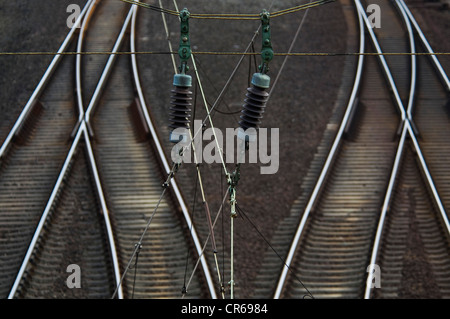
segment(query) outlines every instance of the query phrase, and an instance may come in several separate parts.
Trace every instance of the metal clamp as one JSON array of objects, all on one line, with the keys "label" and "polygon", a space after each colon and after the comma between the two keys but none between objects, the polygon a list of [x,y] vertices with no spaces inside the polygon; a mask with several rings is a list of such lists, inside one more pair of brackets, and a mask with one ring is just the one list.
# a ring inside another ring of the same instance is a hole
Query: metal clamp
[{"label": "metal clamp", "polygon": [[180,27],[181,31],[180,36],[180,43],[178,53],[181,60],[181,65],[179,68],[180,73],[184,74],[190,69],[187,65],[187,61],[188,61],[192,53],[190,44],[189,29],[189,21],[190,13],[185,7],[180,13]]},{"label": "metal clamp", "polygon": [[260,13],[262,28],[262,47],[261,52],[262,62],[259,69],[262,74],[266,74],[269,70],[268,64],[273,58],[274,54],[272,46],[271,38],[270,21],[270,13],[265,9]]}]

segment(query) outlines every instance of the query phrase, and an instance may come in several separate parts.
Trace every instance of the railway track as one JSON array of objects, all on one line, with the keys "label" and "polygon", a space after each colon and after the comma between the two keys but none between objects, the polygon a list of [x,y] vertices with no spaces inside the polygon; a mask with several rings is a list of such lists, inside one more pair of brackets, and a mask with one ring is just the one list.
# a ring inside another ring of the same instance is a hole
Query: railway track
[{"label": "railway track", "polygon": [[[379,265],[385,277],[383,289],[375,289],[371,295],[376,298],[449,298],[449,284],[448,275],[450,270],[449,253],[449,237],[450,225],[448,221],[448,190],[443,182],[449,162],[444,157],[446,148],[444,140],[448,140],[448,117],[445,109],[450,91],[449,80],[435,56],[412,56],[410,60],[412,72],[407,114],[414,126],[418,136],[418,141],[413,138],[404,144],[402,152],[397,181],[389,205],[382,212],[387,211],[386,220],[380,222],[378,233],[382,235],[376,239],[372,260],[377,250],[379,254]],[[398,1],[397,6],[408,27],[411,52],[433,53],[411,13],[403,1]],[[413,153],[417,148],[420,144],[421,153],[418,158]],[[366,287],[365,297],[371,297],[369,283]],[[422,165],[426,160],[426,168]],[[389,197],[385,202],[387,206]],[[391,180],[395,177],[395,172]]]},{"label": "railway track", "polygon": [[[139,69],[135,55],[79,55],[57,56],[0,149],[0,295],[6,298],[179,298],[188,276],[201,264],[189,283],[187,298],[216,298],[219,286],[208,271],[218,266],[210,256],[205,257],[192,220],[176,179],[166,191],[161,187],[172,169],[162,150],[171,147],[157,137],[168,132],[154,126],[153,120],[162,116],[150,114],[147,99],[141,87]],[[450,132],[447,113],[449,88],[445,74],[436,72],[438,65],[430,56],[361,56],[357,59],[348,57],[344,76],[356,78],[353,87],[343,85],[332,117],[310,171],[302,186],[303,194],[293,205],[291,215],[281,223],[271,242],[273,248],[284,257],[291,271],[269,249],[258,273],[254,298],[355,298],[450,297],[450,243],[447,212],[450,204],[447,146]],[[118,1],[87,1],[79,22],[81,26],[76,43],[74,28],[60,51],[135,51],[137,9]],[[367,19],[354,1],[345,1],[346,15],[354,15],[354,28],[360,28],[347,45],[363,53],[406,52],[414,46],[420,52],[430,52],[402,1],[397,1],[397,7],[385,1],[365,1],[362,5],[374,3],[381,7],[383,32],[368,28]],[[82,274],[81,289],[68,289],[70,265],[79,266]],[[369,264],[381,266],[381,289],[372,289]],[[200,223],[199,232],[203,241],[209,234],[209,228]],[[416,69],[417,84],[412,80]],[[225,278],[231,276],[224,268]],[[230,263],[228,254],[223,262]]]},{"label": "railway track", "polygon": [[[10,205],[2,205],[2,255],[3,295],[12,298],[90,297],[97,298],[180,298],[185,278],[193,269],[197,259],[191,249],[201,254],[201,248],[195,238],[195,230],[190,225],[186,207],[174,181],[170,185],[175,191],[165,196],[161,186],[166,179],[170,168],[163,154],[158,152],[158,141],[151,129],[151,119],[143,114],[142,105],[146,101],[138,94],[140,86],[135,59],[129,55],[91,56],[66,56],[59,66],[52,69],[53,77],[48,76],[42,84],[43,93],[33,97],[35,105],[29,112],[35,122],[19,120],[21,129],[2,152],[2,180],[5,186],[16,187],[2,194],[2,199]],[[77,46],[72,42],[70,49],[117,52],[134,44],[134,39],[127,36],[128,30],[135,37],[134,25],[136,9],[118,1],[89,1],[84,11],[86,17],[83,21]],[[186,298],[216,297],[208,284],[209,274],[206,268],[203,275],[198,271],[192,279]],[[61,265],[69,260],[80,269],[83,275],[80,285],[87,289],[68,289],[70,273],[64,272],[69,265]],[[20,202],[34,212],[34,217],[22,207],[17,207],[18,186],[26,190]],[[28,190],[24,181],[15,179],[32,180]],[[145,229],[149,231],[146,237],[138,237]],[[21,144],[38,145],[33,148],[24,148]],[[55,108],[45,112],[51,101]],[[53,145],[58,152],[56,157],[51,151]],[[30,163],[42,163],[39,167],[31,167]],[[29,159],[23,153],[22,149],[30,152]],[[23,176],[24,166],[31,172]],[[45,113],[36,121],[38,112]]]},{"label": "railway track", "polygon": [[[76,111],[71,94],[73,87],[73,74],[70,70],[74,62],[73,58],[62,59],[55,57],[12,130],[3,143],[1,150],[1,181],[2,185],[1,200],[1,258],[1,294],[3,298],[7,296],[17,274],[43,210],[44,210],[63,161],[70,147],[69,141],[70,133],[76,122]],[[66,51],[74,36],[74,32],[68,35],[59,51]],[[50,77],[54,78],[53,82],[47,86],[47,82]]]},{"label": "railway track", "polygon": [[[448,272],[448,219],[444,209],[436,209],[440,202],[440,194],[445,197],[445,187],[440,187],[437,192],[426,164],[433,160],[428,152],[425,158],[430,158],[425,162],[417,140],[411,115],[413,97],[415,89],[410,75],[414,69],[408,56],[379,56],[381,69],[377,63],[377,58],[364,57],[364,68],[362,80],[358,95],[359,102],[352,116],[351,128],[343,121],[341,133],[346,130],[346,138],[341,140],[343,135],[338,134],[334,144],[337,154],[330,153],[325,167],[304,212],[286,261],[296,275],[290,274],[285,266],[275,292],[275,298],[297,298],[303,296],[322,298],[362,298],[366,287],[366,297],[370,296],[375,278],[365,272],[373,273],[383,226],[389,228],[389,239],[385,239],[383,249],[385,258],[381,266],[381,274],[386,276],[386,297],[402,297],[392,291],[402,289],[400,280],[408,281],[408,276],[404,273],[419,268],[418,264],[404,268],[399,256],[407,256],[406,251],[395,250],[395,246],[413,231],[407,232],[396,223],[396,212],[399,205],[405,205],[397,195],[393,212],[388,211],[382,203],[386,190],[391,191],[397,176],[396,174],[405,139],[408,132],[412,141],[410,146],[422,161],[405,158],[399,179],[403,182],[412,180],[420,184],[410,187],[420,193],[420,205],[417,197],[413,202],[418,206],[410,207],[410,229],[417,229],[418,220],[425,224],[414,239],[423,241],[423,246],[429,250],[420,257],[426,257],[425,265],[432,270],[430,277],[422,278],[416,275],[415,280],[425,281],[429,278],[435,279],[438,295],[446,297]],[[390,3],[378,1],[364,2],[364,6],[373,3],[379,5],[383,14],[382,22],[383,28],[376,37],[377,29],[371,28],[366,15],[365,23],[371,36],[375,52],[409,52],[408,34],[402,26],[401,16]],[[421,67],[420,82],[430,84],[427,72]],[[430,121],[432,112],[422,110],[424,122]],[[441,94],[440,102],[436,101],[435,108],[441,108],[445,102],[445,95]],[[401,245],[410,255],[414,247],[410,239],[409,245]],[[436,98],[435,88],[421,88]],[[409,22],[404,6],[398,3],[399,11],[404,11],[405,22]],[[359,7],[360,17],[365,15],[363,7],[358,1],[354,1]],[[430,294],[430,290],[422,289],[416,296]],[[402,102],[410,100],[407,111]],[[384,288],[377,290],[377,296],[382,296]],[[417,165],[411,171],[411,160]],[[389,203],[390,198],[388,193],[384,203]],[[417,112],[420,104],[427,105],[418,99]],[[411,148],[404,156],[412,156]],[[397,193],[401,193],[401,186],[397,186]],[[394,166],[393,176],[388,175]],[[389,219],[384,220],[387,211]],[[442,138],[435,136],[437,142]],[[446,165],[439,161],[441,167]],[[433,227],[426,223],[434,223]],[[349,107],[354,105],[351,100]]]}]

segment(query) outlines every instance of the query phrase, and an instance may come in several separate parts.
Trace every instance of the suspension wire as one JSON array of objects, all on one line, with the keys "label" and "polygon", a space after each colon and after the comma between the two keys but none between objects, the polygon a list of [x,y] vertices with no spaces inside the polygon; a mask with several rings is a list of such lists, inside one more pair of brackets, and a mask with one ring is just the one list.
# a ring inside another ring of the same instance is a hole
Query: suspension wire
[{"label": "suspension wire", "polygon": [[[230,84],[237,72],[244,59],[245,55],[246,54],[242,54],[241,57],[232,72],[227,81],[223,87],[219,95],[216,99],[213,105],[209,110],[207,115],[203,121],[202,126],[206,123],[208,117],[211,113],[217,106],[223,97],[224,93],[227,91]],[[251,46],[251,44],[255,39],[258,34],[261,27],[260,25],[257,30],[255,32],[248,46],[246,47],[245,52],[246,53],[248,52]],[[191,139],[190,144],[194,145],[193,144],[193,142],[200,130],[198,130]]]},{"label": "suspension wire", "polygon": [[[196,62],[197,62],[199,69],[203,71],[204,77],[208,80],[209,84],[214,90],[217,93],[219,93],[218,89],[216,87],[211,79],[204,70],[199,59],[197,58]],[[228,103],[224,101],[225,102],[223,102],[229,111],[230,112],[222,111],[220,110],[216,107],[214,111],[219,113],[221,114],[230,115],[237,114],[241,112],[241,110],[236,111],[232,111]],[[207,98],[206,100],[207,102],[210,107],[212,107],[213,104],[209,102]],[[235,117],[236,122],[238,122],[238,121]]]},{"label": "suspension wire", "polygon": [[[222,277],[225,282],[225,238],[224,221],[223,206],[221,212],[220,210],[221,216],[221,220],[222,240]],[[220,194],[224,193],[223,192],[223,176],[221,168],[219,172],[220,174]],[[223,293],[225,292],[225,286],[224,288],[223,284],[221,288]]]},{"label": "suspension wire", "polygon": [[195,61],[197,61],[193,53],[192,55],[192,59],[194,70],[198,83],[201,95],[207,114],[207,119],[209,119],[209,121],[213,134],[216,145],[218,149],[219,155],[224,171],[227,176],[229,175],[223,156],[223,152],[222,148],[219,143],[211,116],[210,108],[208,106],[202,84],[199,76],[197,66]]},{"label": "suspension wire", "polygon": [[173,0],[173,3],[177,12],[179,12],[178,6],[176,0]]},{"label": "suspension wire", "polygon": [[[190,232],[192,232],[193,224],[194,224],[194,220],[197,196],[198,176],[197,174],[196,178],[194,190],[193,202],[192,205],[193,206],[192,211],[192,216],[190,228]],[[182,290],[182,294],[183,296],[187,293],[186,282],[188,266],[189,255],[189,248],[186,253],[186,258],[185,269],[183,286]]]},{"label": "suspension wire", "polygon": [[254,42],[252,42],[252,50],[253,54],[254,68],[256,70],[258,70],[258,64],[256,58],[257,53],[256,52],[254,45]]},{"label": "suspension wire", "polygon": [[130,266],[130,269],[134,268],[134,276],[132,290],[132,294],[131,299],[134,299],[134,295],[136,282],[137,274],[138,261],[140,250],[141,252],[142,245],[138,244],[135,245],[140,247],[137,248],[135,263],[133,267]]},{"label": "suspension wire", "polygon": [[[211,232],[208,233],[210,234],[208,234],[201,252],[198,257],[197,261],[192,272],[188,282],[186,286],[186,288],[188,288],[191,282],[195,272],[199,264],[201,256],[202,256],[205,250],[209,240],[211,236]],[[228,188],[224,195],[222,202],[220,206],[217,214],[212,225],[212,229],[214,229],[217,222],[219,216],[220,216],[223,209],[223,206],[229,193]],[[222,296],[223,294],[223,289],[221,289],[222,291]],[[216,266],[217,264],[217,259],[216,261]]]},{"label": "suspension wire", "polygon": [[319,1],[311,2],[305,5],[302,5],[288,9],[272,13],[270,18],[274,18],[282,16],[286,14],[288,14],[296,12],[302,10],[307,10],[307,9],[315,7],[329,3],[336,1],[334,0],[322,0],[324,1]]},{"label": "suspension wire", "polygon": [[[327,56],[331,57],[342,56],[446,56],[450,55],[450,52],[372,52],[279,52],[275,52],[273,56],[284,57],[289,56],[298,57],[321,56]],[[46,51],[33,51],[15,52],[12,51],[8,52],[0,52],[0,56],[21,56],[54,55],[58,56],[73,55],[178,55],[178,52],[174,51],[136,51],[138,52],[122,51],[113,52],[105,51],[88,51],[80,52],[68,51],[64,52]],[[231,51],[192,51],[192,54],[198,55],[237,56],[235,55],[244,56],[257,56],[261,53],[253,52],[249,52],[247,50],[243,52]]]},{"label": "suspension wire", "polygon": [[[272,94],[277,84],[283,70],[287,61],[287,60],[291,53],[295,43],[298,37],[306,19],[309,9],[309,7],[305,12],[296,31],[296,32],[288,50],[288,52],[283,61],[270,90],[268,98],[266,104],[270,99]],[[275,253],[278,257],[288,268],[291,272],[295,278],[304,288],[307,292],[307,294],[302,297],[304,298],[308,296],[314,299],[312,294],[304,284],[301,280],[290,267],[286,265],[285,261],[264,236],[250,219],[246,213],[237,205],[237,210],[241,213],[268,245]],[[309,1],[312,3],[312,0]]]},{"label": "suspension wire", "polygon": [[[125,270],[115,292],[112,297],[114,298],[128,270],[132,269],[131,264],[132,260],[136,257],[134,282],[136,281],[137,261],[139,256],[139,252],[142,247],[142,241],[160,204],[174,174],[175,164],[164,184],[165,186],[154,210],[145,228]],[[89,55],[103,54],[108,55],[147,54],[171,54],[172,56],[177,53],[170,48],[170,52],[65,52],[0,52],[0,56],[19,55]],[[232,78],[234,77],[235,72],[242,62],[243,57],[247,55],[258,55],[259,53],[254,52],[253,41],[256,36],[257,31],[250,43],[253,48],[253,52],[248,52],[249,47],[243,52],[195,52],[196,55],[241,55],[241,59],[237,65],[216,101],[209,110],[207,105],[212,105],[204,99],[205,106],[208,114],[203,123],[209,118],[212,126],[210,114],[217,107],[218,103]],[[285,56],[282,69],[288,56],[331,56],[354,55],[450,55],[448,52],[434,53],[351,53],[292,53],[291,50],[294,42],[292,42],[288,53],[275,53],[274,56]],[[224,19],[247,20],[260,20],[259,15],[243,14],[192,14],[191,17],[199,19]],[[277,17],[318,6],[327,3],[333,2],[336,0],[321,0],[275,12],[271,14],[271,18]],[[163,17],[167,14],[179,16],[179,12],[170,10],[144,3],[127,0],[120,0],[128,3],[141,6],[161,13]],[[277,255],[283,261],[281,257],[244,212],[236,202],[236,207],[241,214],[245,217],[269,246]],[[211,226],[210,232],[206,241],[213,237],[212,231],[223,208],[223,205],[228,193],[227,190],[214,222]],[[303,286],[313,299],[312,295],[297,276],[293,273],[295,277]],[[297,36],[306,15],[307,10],[296,34]],[[188,287],[192,279],[195,269],[189,279]],[[199,265],[200,258],[198,258],[195,268]],[[226,168],[222,157],[222,163],[227,174]],[[285,264],[285,265],[291,272],[292,268]],[[275,81],[277,81],[281,70],[280,70]],[[201,183],[202,197],[204,195]],[[216,109],[215,112],[223,113]],[[200,172],[198,171],[198,177],[200,178]],[[133,285],[133,296],[134,294],[134,284]],[[202,253],[206,246],[206,242]]]},{"label": "suspension wire", "polygon": [[[299,25],[292,41],[288,50],[288,54],[290,54],[296,41],[298,38],[300,32],[306,19],[309,9],[307,9],[304,14]],[[286,55],[281,66],[273,83],[268,96],[266,103],[270,100],[272,92],[273,92],[284,68],[286,63],[289,56],[290,55]],[[311,2],[313,0],[310,0],[310,4]]]},{"label": "suspension wire", "polygon": [[[223,157],[222,151],[218,142],[217,137],[215,133],[214,126],[211,117],[211,112],[213,108],[217,106],[217,102],[218,102],[228,86],[231,80],[234,76],[235,72],[242,62],[245,55],[242,55],[240,60],[233,72],[232,75],[227,82],[218,98],[215,103],[211,109],[208,108],[208,104],[205,97],[202,85],[199,78],[194,56],[192,56],[192,59],[200,90],[207,113],[207,116],[203,122],[203,125],[208,118],[213,131],[213,133],[218,147],[221,160],[225,173],[228,179],[230,178]],[[206,247],[206,243],[210,237],[213,239],[213,225],[209,222],[210,229],[210,233],[203,249],[202,254]],[[283,12],[279,12],[278,15],[286,14],[289,13],[294,12],[294,9],[288,9]],[[259,30],[260,26],[259,27],[253,38],[246,50],[247,53],[249,48],[253,43],[256,36]],[[228,188],[224,198],[225,201],[228,191],[232,191],[234,195],[234,188]],[[194,270],[189,281],[188,286],[190,282],[200,259],[198,259]],[[214,224],[215,225],[220,212],[223,206],[223,201],[219,212],[216,217]],[[169,11],[167,11],[161,8],[161,13],[165,13]],[[233,275],[230,284],[232,285],[234,284],[233,279]],[[164,187],[163,195],[167,188],[168,187]],[[206,205],[207,214],[210,212]],[[233,199],[233,207],[236,203]],[[191,133],[191,144],[193,140]],[[169,179],[166,183],[170,182],[170,173]],[[317,1],[320,2],[330,2],[328,1]],[[302,8],[306,8],[308,6],[302,6]],[[221,17],[225,18],[225,14]],[[216,266],[218,264],[216,258]],[[230,291],[233,291],[232,286]],[[135,252],[133,255],[137,252],[135,248]],[[220,272],[218,269],[218,271],[220,277]],[[257,19],[260,19],[258,15]],[[197,174],[200,174],[199,170]],[[229,18],[228,14],[227,17],[226,18]],[[196,135],[199,133],[197,131]],[[233,233],[233,228],[231,230]],[[140,240],[139,244],[142,242]],[[233,247],[233,242],[231,244]],[[230,253],[233,254],[233,251]],[[300,5],[298,9],[299,11]],[[230,257],[233,258],[233,256]],[[233,267],[233,265],[230,266]],[[144,232],[145,233],[146,229]]]},{"label": "suspension wire", "polygon": [[[191,143],[194,156],[194,160],[196,165],[197,175],[197,180],[200,186],[201,195],[203,204],[205,208],[206,215],[208,224],[210,231],[214,257],[215,260],[219,283],[222,287],[220,272],[217,261],[217,252],[215,239],[214,234],[211,223],[211,218],[209,208],[204,189],[200,169],[200,165],[197,158],[195,146],[195,143]],[[204,101],[206,101],[196,67],[194,58],[192,55],[196,77],[195,103],[194,104],[194,114],[193,121],[195,117],[197,94],[198,92],[197,87],[200,88],[200,92],[202,96]],[[163,13],[162,14],[164,27],[166,32],[169,48],[172,52],[172,47],[168,25]],[[172,60],[174,68],[174,72],[177,73],[177,69],[174,55],[172,55]],[[173,0],[173,4],[178,12],[178,6],[176,0]],[[192,141],[194,141],[191,129],[189,129],[189,135]],[[183,291],[183,297],[187,290],[186,284],[184,284]],[[159,0],[160,7],[162,7],[162,2]],[[225,168],[226,168],[223,160],[222,158],[222,162]],[[192,219],[191,227],[193,227],[193,221]],[[214,136],[215,132],[213,128]],[[205,103],[206,109],[207,107]],[[211,125],[212,127],[212,120]],[[197,181],[196,186],[197,188]]]},{"label": "suspension wire", "polygon": [[[213,229],[211,221],[211,216],[203,185],[200,168],[200,164],[196,160],[197,178],[199,182],[201,191],[202,198],[202,202],[204,206],[208,225],[210,231],[211,237],[211,241],[214,259],[215,261],[218,278],[221,289],[222,298],[224,299],[225,297],[222,289],[223,285],[217,258],[217,251],[215,238]],[[198,79],[198,75],[196,78],[196,85],[195,98],[196,100],[198,90],[196,89],[199,84]],[[193,121],[195,117],[196,105],[196,101],[194,104],[194,108]],[[194,154],[195,154],[195,148],[193,145],[193,150]],[[192,139],[192,134],[190,130],[190,136]],[[196,156],[194,155],[195,160]]]},{"label": "suspension wire", "polygon": [[179,16],[180,13],[177,11],[175,11],[167,9],[162,8],[162,6],[160,7],[146,3],[129,0],[120,0],[120,1],[134,5],[140,6],[151,10],[167,14],[172,15]]},{"label": "suspension wire", "polygon": [[276,250],[270,243],[269,241],[252,221],[242,208],[236,203],[236,207],[240,214],[242,214],[264,241],[271,249],[283,263],[291,272],[295,279],[300,283],[302,287],[306,290],[307,294],[303,296],[303,298],[308,297],[314,299],[314,297],[312,294],[302,281],[296,274],[294,268],[286,264],[284,259]]},{"label": "suspension wire", "polygon": [[[231,20],[260,20],[260,14],[245,14],[247,13],[239,14],[230,13],[208,14],[209,13],[201,14],[203,13],[196,14],[194,13],[190,15],[190,18],[199,19],[208,19]],[[279,17],[288,14],[293,13],[310,8],[322,5],[333,2],[336,0],[318,0],[312,3],[304,4],[271,13],[271,17]],[[138,2],[131,0],[120,0],[120,1],[135,5],[141,6],[151,10],[175,16],[179,16],[178,8],[176,11],[166,9],[145,3]]]},{"label": "suspension wire", "polygon": [[127,265],[117,286],[111,298],[114,299],[117,293],[119,288],[122,284],[125,276],[130,268],[131,270],[131,264],[133,260],[137,255],[142,247],[142,243],[145,236],[157,211],[168,188],[169,188],[171,179],[174,177],[175,172],[179,165],[174,164],[166,180],[162,185],[163,186],[163,190],[155,207],[150,217],[149,218],[145,228],[144,229],[137,244],[136,244],[132,254]]},{"label": "suspension wire", "polygon": [[[169,47],[170,52],[173,52],[173,48],[172,43],[170,39],[170,34],[167,23],[166,18],[163,12],[161,12],[161,14],[165,31],[166,33],[166,37]],[[174,55],[172,53],[171,60],[172,58],[172,63],[174,68],[174,72],[177,73],[177,67]],[[161,0],[159,0],[159,4],[161,8],[162,7],[162,3]],[[178,12],[178,9],[177,10]]]},{"label": "suspension wire", "polygon": [[[249,87],[251,86],[252,70],[251,72],[252,68],[252,56],[249,56],[248,74],[247,79],[247,87]],[[252,52],[255,52],[254,46],[252,43]],[[257,70],[256,68],[255,70]],[[256,57],[255,58],[256,60]]]}]

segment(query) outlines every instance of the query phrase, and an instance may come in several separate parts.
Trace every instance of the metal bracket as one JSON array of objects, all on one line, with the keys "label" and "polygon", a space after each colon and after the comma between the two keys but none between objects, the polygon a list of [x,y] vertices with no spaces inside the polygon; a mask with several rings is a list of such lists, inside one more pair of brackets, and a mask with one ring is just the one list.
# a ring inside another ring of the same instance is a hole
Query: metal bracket
[{"label": "metal bracket", "polygon": [[180,73],[184,74],[188,71],[189,67],[187,66],[187,62],[190,57],[192,52],[191,50],[189,32],[189,21],[190,13],[185,7],[180,13],[180,27],[181,31],[180,36],[180,43],[178,53],[181,60],[181,65],[179,68]]},{"label": "metal bracket", "polygon": [[262,74],[266,74],[269,70],[268,64],[273,59],[274,54],[271,41],[270,18],[270,13],[265,9],[260,13],[262,28],[262,47],[261,52],[262,62],[259,69]]},{"label": "metal bracket", "polygon": [[228,180],[230,197],[231,213],[231,217],[236,217],[237,215],[235,207],[236,203],[236,187],[240,178],[240,164],[237,164],[237,166],[234,172],[230,174],[228,174]]}]

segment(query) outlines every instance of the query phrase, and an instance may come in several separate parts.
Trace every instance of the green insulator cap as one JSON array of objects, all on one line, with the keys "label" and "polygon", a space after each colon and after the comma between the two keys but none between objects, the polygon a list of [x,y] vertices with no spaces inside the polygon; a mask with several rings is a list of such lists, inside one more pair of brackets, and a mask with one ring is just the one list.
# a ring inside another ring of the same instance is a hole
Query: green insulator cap
[{"label": "green insulator cap", "polygon": [[258,73],[254,73],[252,78],[251,83],[255,86],[262,88],[269,88],[270,84],[270,77],[266,74]]},{"label": "green insulator cap", "polygon": [[191,87],[192,85],[192,78],[190,75],[184,74],[175,74],[174,77],[173,84],[174,86],[183,87]]}]

